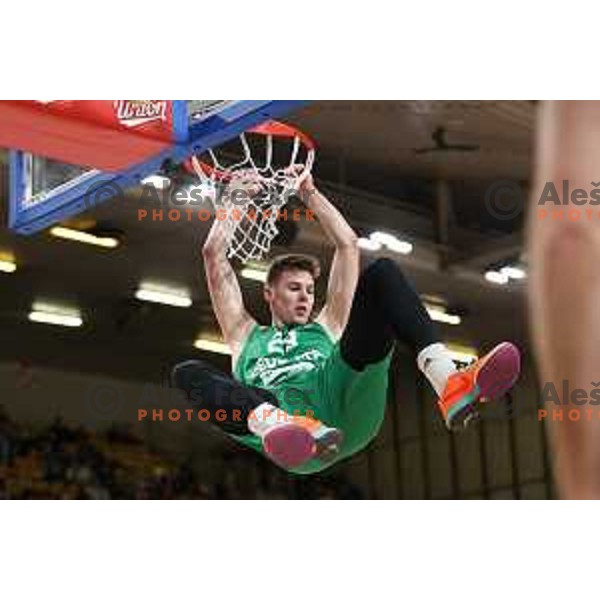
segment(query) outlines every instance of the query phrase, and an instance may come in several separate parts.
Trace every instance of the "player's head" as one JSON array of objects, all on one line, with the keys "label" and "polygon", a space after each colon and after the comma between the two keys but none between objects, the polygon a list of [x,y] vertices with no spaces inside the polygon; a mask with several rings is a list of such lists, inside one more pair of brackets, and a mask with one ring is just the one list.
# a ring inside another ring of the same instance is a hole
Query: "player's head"
[{"label": "player's head", "polygon": [[318,260],[311,256],[299,254],[290,254],[278,257],[272,262],[268,272],[264,290],[264,296],[270,308],[273,318],[286,324],[304,324],[310,320],[314,304],[314,294],[315,282],[321,272]]}]

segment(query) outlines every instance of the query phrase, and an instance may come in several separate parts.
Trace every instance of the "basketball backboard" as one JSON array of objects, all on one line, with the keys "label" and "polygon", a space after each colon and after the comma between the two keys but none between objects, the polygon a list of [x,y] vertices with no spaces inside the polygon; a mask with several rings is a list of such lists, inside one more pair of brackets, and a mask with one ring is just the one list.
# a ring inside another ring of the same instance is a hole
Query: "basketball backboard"
[{"label": "basketball backboard", "polygon": [[148,101],[105,100],[101,101],[0,101],[0,146],[10,148],[10,187],[9,226],[20,234],[30,234],[88,209],[139,183],[144,178],[157,172],[168,158],[178,162],[218,145],[267,120],[276,118],[302,105],[303,101],[234,101],[218,100]]}]

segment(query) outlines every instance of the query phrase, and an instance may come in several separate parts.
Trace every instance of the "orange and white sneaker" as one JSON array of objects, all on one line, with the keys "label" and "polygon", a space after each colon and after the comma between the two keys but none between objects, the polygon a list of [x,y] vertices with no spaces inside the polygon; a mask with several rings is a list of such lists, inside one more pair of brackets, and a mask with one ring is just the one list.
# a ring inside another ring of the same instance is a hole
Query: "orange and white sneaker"
[{"label": "orange and white sneaker", "polygon": [[338,429],[326,426],[321,422],[313,418],[302,416],[292,416],[289,422],[275,424],[263,434],[262,439],[265,452],[273,462],[284,468],[298,467],[312,459],[318,459],[324,461],[330,461],[337,455],[343,440],[343,433]]},{"label": "orange and white sneaker", "polygon": [[495,347],[483,357],[467,367],[452,374],[447,381],[445,389],[438,401],[438,405],[441,411],[447,427],[451,429],[461,428],[478,415],[475,405],[479,402],[497,399],[501,397],[515,384],[520,372],[520,352],[516,346],[508,342],[503,342]]}]

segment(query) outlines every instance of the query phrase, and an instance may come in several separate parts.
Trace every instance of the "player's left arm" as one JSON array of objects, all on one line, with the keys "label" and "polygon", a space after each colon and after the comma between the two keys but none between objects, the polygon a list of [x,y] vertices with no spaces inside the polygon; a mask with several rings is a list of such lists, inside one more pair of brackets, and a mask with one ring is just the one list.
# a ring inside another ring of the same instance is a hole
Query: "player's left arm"
[{"label": "player's left arm", "polygon": [[359,274],[359,258],[358,237],[339,211],[316,187],[310,174],[304,181],[300,189],[300,197],[318,220],[328,238],[335,245],[335,252],[329,276],[326,302],[324,306],[316,320],[324,325],[338,339],[341,335],[347,323]]}]

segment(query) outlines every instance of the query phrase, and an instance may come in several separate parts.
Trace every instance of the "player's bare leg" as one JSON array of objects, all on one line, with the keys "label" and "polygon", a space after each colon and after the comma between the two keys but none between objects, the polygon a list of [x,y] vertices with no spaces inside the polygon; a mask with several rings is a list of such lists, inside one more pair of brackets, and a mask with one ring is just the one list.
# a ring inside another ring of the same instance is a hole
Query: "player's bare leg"
[{"label": "player's bare leg", "polygon": [[[535,180],[531,196],[528,229],[528,250],[531,267],[530,290],[530,318],[542,385],[551,382],[562,391],[562,380],[568,380],[570,389],[580,388],[588,390],[600,379],[600,312],[597,307],[600,296],[600,223],[598,206],[589,205],[561,205],[563,220],[551,219],[539,210],[546,207],[549,213],[553,205],[537,206],[545,182],[553,182],[560,193],[563,180],[569,181],[569,190],[582,189],[591,192],[600,178],[600,102],[547,102],[542,105],[538,122]],[[585,406],[579,407],[569,404],[564,408],[580,411],[580,420],[549,421],[559,493],[566,498],[600,497],[600,419],[587,420]],[[568,208],[579,210],[579,220],[569,219]]]}]

